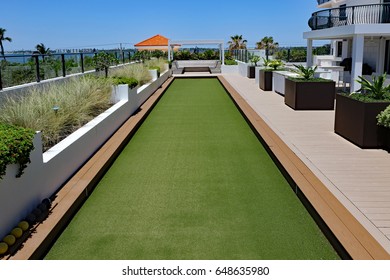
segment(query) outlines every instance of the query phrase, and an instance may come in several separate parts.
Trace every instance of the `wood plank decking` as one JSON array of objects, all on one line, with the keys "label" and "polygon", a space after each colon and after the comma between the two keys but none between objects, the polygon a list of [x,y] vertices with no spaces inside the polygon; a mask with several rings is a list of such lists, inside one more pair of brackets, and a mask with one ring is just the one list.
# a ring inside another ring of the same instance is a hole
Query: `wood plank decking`
[{"label": "wood plank decking", "polygon": [[259,126],[266,124],[267,128],[258,128],[267,134],[265,141],[276,147],[270,147],[277,157],[281,156],[285,168],[295,180],[302,180],[298,184],[322,217],[354,259],[390,259],[390,154],[382,150],[365,150],[361,149],[334,133],[334,111],[295,111],[284,104],[284,98],[273,92],[267,92],[260,90],[253,80],[234,74],[229,74],[223,76],[259,116],[261,120],[256,120]]}]

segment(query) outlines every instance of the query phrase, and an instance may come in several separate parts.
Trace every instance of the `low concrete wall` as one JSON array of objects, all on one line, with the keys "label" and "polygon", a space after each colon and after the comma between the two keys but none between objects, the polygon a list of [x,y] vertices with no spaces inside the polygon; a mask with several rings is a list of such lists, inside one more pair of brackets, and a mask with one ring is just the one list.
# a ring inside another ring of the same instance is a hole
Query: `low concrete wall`
[{"label": "low concrete wall", "polygon": [[256,85],[259,85],[260,79],[260,69],[261,69],[265,68],[262,66],[259,66],[255,67],[255,81]]},{"label": "low concrete wall", "polygon": [[239,73],[238,65],[221,65],[221,72],[222,74],[235,73]]},{"label": "low concrete wall", "polygon": [[247,77],[248,68],[249,64],[247,63],[242,62],[240,61],[236,61],[238,62],[238,66],[239,74],[244,77]]},{"label": "low concrete wall", "polygon": [[15,178],[17,171],[17,165],[8,166],[6,174],[0,182],[0,240],[22,219],[36,207],[44,198],[52,196],[117,129],[170,77],[170,71],[166,71],[157,80],[138,89],[129,90],[128,85],[121,85],[113,88],[113,99],[118,102],[113,106],[46,152],[42,154],[42,145],[40,132],[36,134],[34,140],[34,149],[31,154],[31,162],[25,170],[24,174],[19,178]]}]

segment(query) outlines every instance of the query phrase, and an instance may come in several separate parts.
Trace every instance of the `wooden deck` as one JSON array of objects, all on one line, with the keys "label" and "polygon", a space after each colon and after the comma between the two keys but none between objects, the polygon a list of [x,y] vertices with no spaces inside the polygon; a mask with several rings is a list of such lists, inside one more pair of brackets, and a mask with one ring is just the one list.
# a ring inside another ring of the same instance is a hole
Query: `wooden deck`
[{"label": "wooden deck", "polygon": [[361,149],[334,133],[334,111],[295,111],[284,104],[284,97],[272,92],[267,92],[260,90],[253,80],[234,74],[228,74],[223,76],[237,92],[250,106],[258,117],[254,116],[255,122],[254,126],[259,125],[264,139],[316,209],[333,232],[354,259],[390,259],[390,154],[382,150],[365,150]]}]

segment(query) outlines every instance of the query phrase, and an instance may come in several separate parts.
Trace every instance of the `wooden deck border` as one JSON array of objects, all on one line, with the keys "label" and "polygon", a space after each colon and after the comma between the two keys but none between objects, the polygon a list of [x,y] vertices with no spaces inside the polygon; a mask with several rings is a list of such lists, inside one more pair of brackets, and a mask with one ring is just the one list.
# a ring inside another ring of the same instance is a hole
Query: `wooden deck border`
[{"label": "wooden deck border", "polygon": [[345,249],[353,259],[367,260],[374,259],[390,259],[390,255],[387,252],[379,243],[350,212],[331,192],[326,186],[268,125],[254,110],[245,100],[227,81],[224,77],[218,75],[218,78],[239,108],[245,115],[252,126],[262,138],[272,152],[297,185],[308,200],[330,229]]},{"label": "wooden deck border", "polygon": [[37,226],[33,233],[16,253],[8,259],[13,260],[18,260],[41,259],[50,247],[64,227],[66,226],[78,210],[101,178],[118,156],[129,140],[139,127],[174,79],[171,77],[152,95],[148,99],[140,108],[140,110],[129,118],[113,135],[80,169],[61,189],[55,196],[50,213],[47,219]]}]

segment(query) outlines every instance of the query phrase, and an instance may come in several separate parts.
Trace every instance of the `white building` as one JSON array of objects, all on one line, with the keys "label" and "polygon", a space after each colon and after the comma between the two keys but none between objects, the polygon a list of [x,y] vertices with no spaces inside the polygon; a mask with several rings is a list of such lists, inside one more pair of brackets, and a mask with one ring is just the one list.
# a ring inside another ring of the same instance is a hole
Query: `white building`
[{"label": "white building", "polygon": [[363,74],[370,75],[370,67],[374,74],[390,73],[390,0],[317,0],[320,11],[314,12],[309,20],[309,25],[312,30],[303,34],[304,38],[307,39],[307,45],[308,49],[307,60],[308,65],[313,65],[313,59],[312,50],[313,40],[332,40],[332,48],[334,61],[341,61],[347,58],[352,59],[350,74],[351,92],[358,90],[361,85],[355,81]]}]

